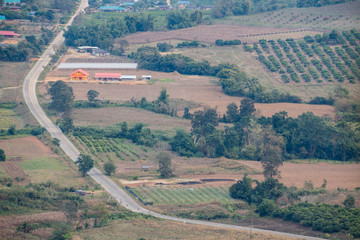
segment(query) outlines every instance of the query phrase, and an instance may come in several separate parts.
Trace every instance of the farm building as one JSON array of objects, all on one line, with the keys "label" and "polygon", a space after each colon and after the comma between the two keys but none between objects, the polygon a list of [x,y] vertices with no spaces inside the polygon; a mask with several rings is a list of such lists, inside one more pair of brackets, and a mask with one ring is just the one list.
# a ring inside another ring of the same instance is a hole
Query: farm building
[{"label": "farm building", "polygon": [[121,80],[136,80],[136,75],[123,75],[122,77],[121,75]]},{"label": "farm building", "polygon": [[91,52],[97,49],[99,49],[98,47],[88,46],[80,46],[77,48],[79,53]]},{"label": "farm building", "polygon": [[136,63],[61,63],[58,68],[59,69],[136,69],[138,64]]},{"label": "farm building", "polygon": [[121,73],[95,73],[95,79],[101,81],[120,81],[121,79]]},{"label": "farm building", "polygon": [[20,38],[20,34],[17,34],[13,31],[0,31],[0,35],[3,36],[10,38],[14,38],[15,37]]},{"label": "farm building", "polygon": [[111,54],[107,51],[102,49],[93,49],[91,54],[95,56],[108,56]]},{"label": "farm building", "polygon": [[21,2],[21,0],[4,0],[4,4],[6,5],[11,4],[20,4]]},{"label": "farm building", "polygon": [[0,22],[2,20],[6,20],[6,17],[4,15],[0,15]]},{"label": "farm building", "polygon": [[169,10],[172,8],[168,5],[160,5],[158,6],[160,10]]},{"label": "farm building", "polygon": [[152,76],[150,75],[142,75],[142,78],[148,80],[150,80]]},{"label": "farm building", "polygon": [[79,69],[70,74],[71,81],[72,80],[87,80],[89,75],[90,74],[85,71],[81,69]]},{"label": "farm building", "polygon": [[100,6],[100,11],[105,12],[122,12],[126,11],[126,7],[110,6],[102,6],[101,8]]}]

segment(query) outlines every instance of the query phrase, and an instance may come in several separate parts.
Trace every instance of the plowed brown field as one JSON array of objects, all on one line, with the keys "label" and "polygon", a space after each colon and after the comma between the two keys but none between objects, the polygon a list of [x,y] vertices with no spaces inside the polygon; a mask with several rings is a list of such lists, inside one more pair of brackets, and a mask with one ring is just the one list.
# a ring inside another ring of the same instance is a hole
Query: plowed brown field
[{"label": "plowed brown field", "polygon": [[131,44],[140,44],[171,40],[182,40],[187,41],[198,40],[202,42],[213,43],[218,39],[229,40],[238,39],[249,42],[257,41],[256,38],[264,38],[270,36],[274,36],[278,39],[280,35],[286,38],[295,37],[304,30],[301,29],[277,28],[254,26],[225,25],[220,24],[216,24],[214,25],[201,25],[190,28],[163,32],[145,32],[133,34],[126,37],[126,40]]}]

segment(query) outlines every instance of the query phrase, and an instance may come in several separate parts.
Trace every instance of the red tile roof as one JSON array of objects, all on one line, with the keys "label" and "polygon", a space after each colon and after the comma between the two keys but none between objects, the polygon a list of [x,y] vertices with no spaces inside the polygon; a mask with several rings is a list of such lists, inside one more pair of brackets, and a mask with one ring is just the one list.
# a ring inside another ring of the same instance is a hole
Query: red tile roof
[{"label": "red tile roof", "polygon": [[20,34],[17,34],[13,31],[0,31],[0,35],[11,36],[20,36]]},{"label": "red tile roof", "polygon": [[121,73],[95,73],[95,78],[119,78],[121,77]]},{"label": "red tile roof", "polygon": [[70,74],[71,75],[75,74],[79,72],[85,75],[86,76],[90,76],[88,75],[90,74],[85,71],[81,69],[79,69]]}]

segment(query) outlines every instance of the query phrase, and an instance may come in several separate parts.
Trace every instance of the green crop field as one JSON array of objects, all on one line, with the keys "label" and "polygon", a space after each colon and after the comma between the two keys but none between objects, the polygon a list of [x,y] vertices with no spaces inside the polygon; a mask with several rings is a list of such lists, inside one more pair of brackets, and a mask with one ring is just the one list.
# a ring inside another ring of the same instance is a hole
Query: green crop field
[{"label": "green crop field", "polygon": [[33,159],[25,161],[19,163],[20,167],[24,170],[66,170],[67,168],[67,166],[60,160],[56,158],[35,158],[37,159]]},{"label": "green crop field", "polygon": [[133,144],[127,142],[122,139],[112,138],[95,138],[91,136],[77,136],[76,138],[77,142],[85,148],[87,152],[91,154],[100,160],[103,159],[104,154],[111,158],[111,157],[122,160],[129,160],[133,161],[140,160],[145,160],[150,156],[146,153],[147,149],[144,147],[140,148],[140,147]]},{"label": "green crop field", "polygon": [[22,121],[14,111],[9,109],[1,109],[0,107],[0,131],[1,129],[5,130],[9,129],[11,126],[15,124],[18,128],[22,127],[23,125]]},{"label": "green crop field", "polygon": [[205,188],[207,187],[193,188],[174,188],[152,187],[137,187],[135,188],[131,188],[132,191],[145,202],[152,202],[156,205],[157,204],[167,204],[171,205],[182,204],[190,204],[203,203],[215,201],[218,201],[222,203],[231,203],[235,201],[230,198],[227,187],[213,187]]}]

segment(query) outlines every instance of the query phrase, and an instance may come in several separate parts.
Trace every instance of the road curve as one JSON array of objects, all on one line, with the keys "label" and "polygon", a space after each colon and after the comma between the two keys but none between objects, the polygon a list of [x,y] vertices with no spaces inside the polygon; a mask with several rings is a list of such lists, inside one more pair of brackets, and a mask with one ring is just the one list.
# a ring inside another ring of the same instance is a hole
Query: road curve
[{"label": "road curve", "polygon": [[[50,61],[51,55],[55,53],[55,48],[59,46],[64,42],[63,31],[61,31],[56,37],[43,54],[39,60],[30,71],[25,78],[23,86],[23,93],[25,101],[30,111],[42,126],[47,129],[47,130],[52,137],[60,140],[60,146],[73,161],[76,161],[80,153],[76,148],[57,126],[53,124],[42,109],[37,99],[36,90],[36,83],[43,69]],[[122,189],[110,179],[103,174],[98,169],[94,168],[88,174],[98,183],[124,207],[132,211],[149,215],[160,218],[184,223],[188,223],[220,228],[239,230],[256,232],[282,236],[292,238],[312,240],[320,240],[320,238],[311,237],[280,232],[246,227],[202,221],[185,219],[164,215],[145,209],[136,202]],[[82,0],[76,12],[65,27],[64,29],[71,25],[74,18],[76,16],[88,6],[88,0]]]}]

